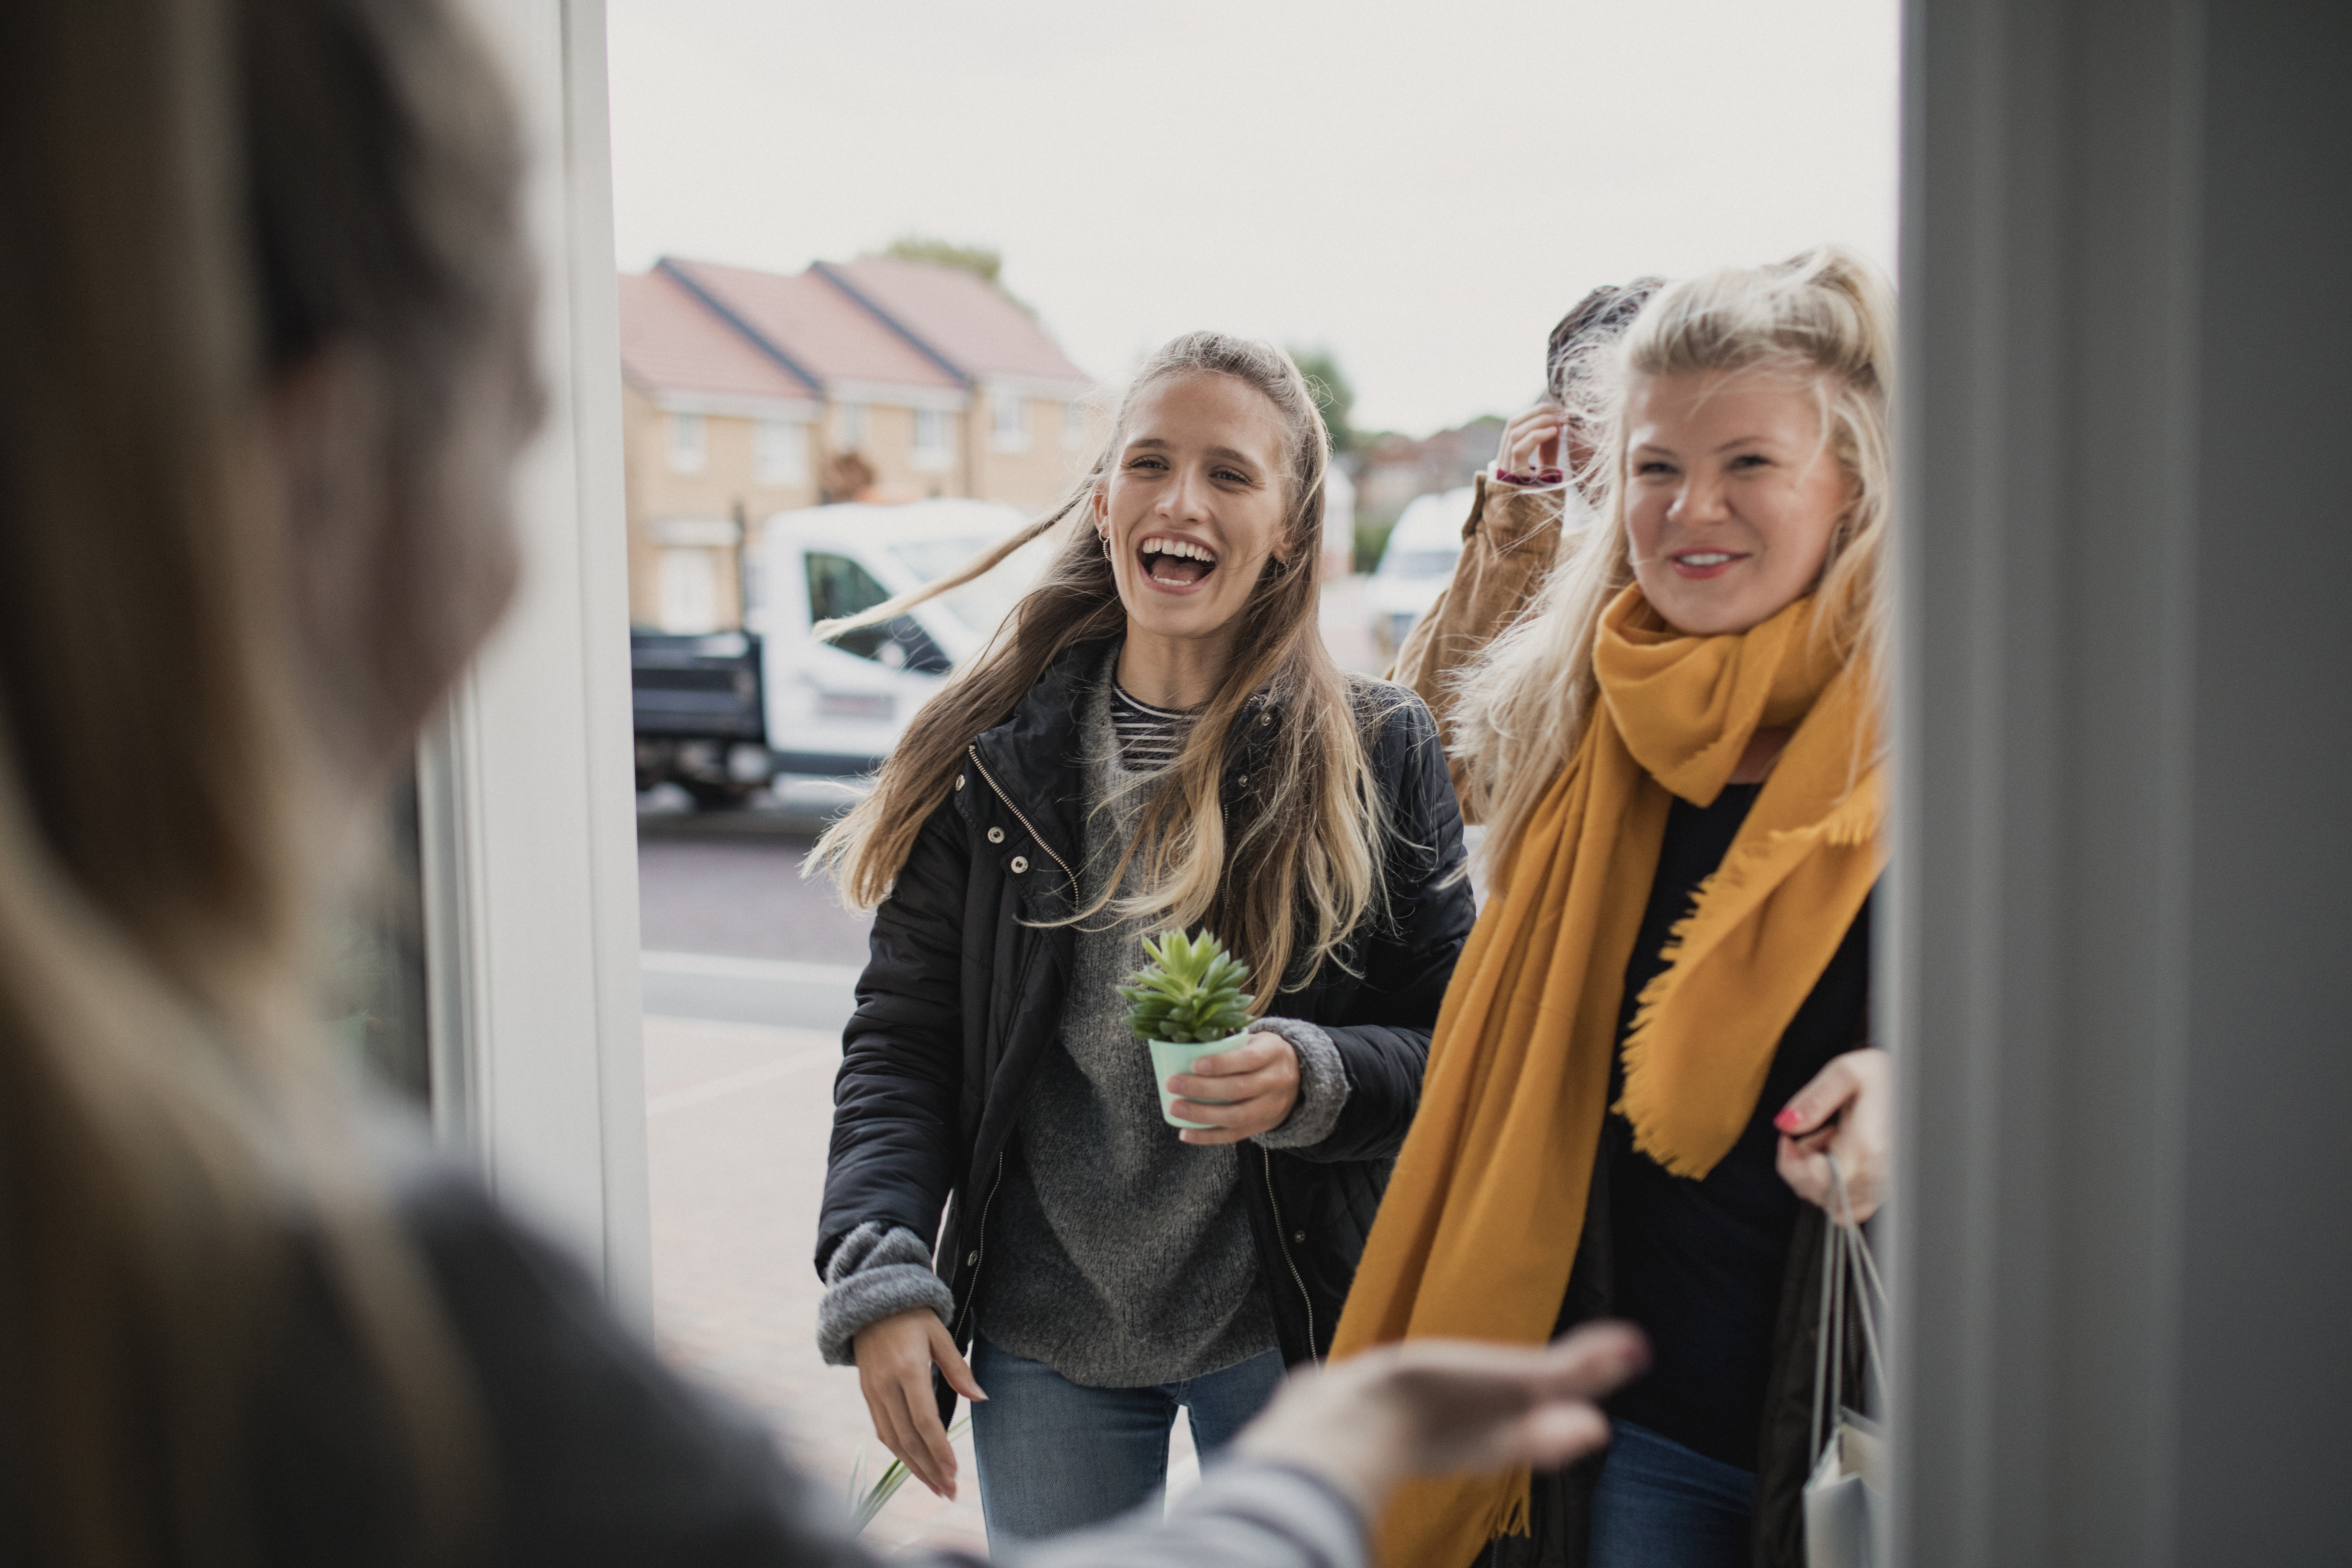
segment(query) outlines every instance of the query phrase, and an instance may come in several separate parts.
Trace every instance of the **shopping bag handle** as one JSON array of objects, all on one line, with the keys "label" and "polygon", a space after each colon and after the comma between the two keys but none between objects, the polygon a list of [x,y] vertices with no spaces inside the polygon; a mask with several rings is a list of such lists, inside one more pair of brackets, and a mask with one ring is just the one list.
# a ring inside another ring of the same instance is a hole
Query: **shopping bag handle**
[{"label": "shopping bag handle", "polygon": [[1818,1466],[1825,1440],[1834,1440],[1839,1410],[1843,1409],[1843,1373],[1845,1348],[1845,1297],[1851,1280],[1870,1371],[1883,1393],[1889,1388],[1877,1328],[1877,1307],[1887,1300],[1885,1287],[1853,1211],[1851,1197],[1835,1155],[1824,1152],[1831,1185],[1830,1226],[1824,1247],[1821,1312],[1817,1334],[1811,1454]]}]

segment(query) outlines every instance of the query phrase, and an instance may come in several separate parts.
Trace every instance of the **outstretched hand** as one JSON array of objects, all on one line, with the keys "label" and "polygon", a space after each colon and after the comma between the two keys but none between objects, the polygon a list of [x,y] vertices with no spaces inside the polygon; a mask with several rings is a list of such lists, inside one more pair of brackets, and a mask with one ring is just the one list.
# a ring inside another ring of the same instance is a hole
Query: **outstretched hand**
[{"label": "outstretched hand", "polygon": [[1525,1348],[1444,1339],[1407,1340],[1290,1377],[1273,1404],[1236,1440],[1237,1453],[1307,1470],[1328,1479],[1372,1514],[1398,1482],[1409,1477],[1491,1472],[1520,1467],[1554,1469],[1607,1446],[1610,1427],[1596,1402],[1649,1364],[1645,1340],[1629,1325],[1608,1323],[1585,1326],[1547,1347]]}]

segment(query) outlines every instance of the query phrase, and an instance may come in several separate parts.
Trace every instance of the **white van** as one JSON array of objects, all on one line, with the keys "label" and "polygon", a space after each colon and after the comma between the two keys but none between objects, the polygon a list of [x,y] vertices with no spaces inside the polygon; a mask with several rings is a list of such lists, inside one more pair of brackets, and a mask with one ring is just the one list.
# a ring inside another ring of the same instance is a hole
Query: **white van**
[{"label": "white van", "polygon": [[1421,616],[1426,614],[1451,578],[1462,546],[1462,531],[1475,496],[1474,486],[1419,496],[1406,505],[1389,536],[1368,587],[1374,635],[1384,654],[1392,657]]},{"label": "white van", "polygon": [[918,709],[940,688],[948,671],[980,650],[1048,563],[1053,539],[1035,540],[989,574],[892,620],[819,643],[808,635],[815,622],[853,615],[945,575],[1033,521],[1013,507],[959,498],[888,505],[838,504],[779,513],[768,520],[751,584],[751,624],[761,635],[766,739],[775,773],[837,775],[870,773],[881,764]]}]

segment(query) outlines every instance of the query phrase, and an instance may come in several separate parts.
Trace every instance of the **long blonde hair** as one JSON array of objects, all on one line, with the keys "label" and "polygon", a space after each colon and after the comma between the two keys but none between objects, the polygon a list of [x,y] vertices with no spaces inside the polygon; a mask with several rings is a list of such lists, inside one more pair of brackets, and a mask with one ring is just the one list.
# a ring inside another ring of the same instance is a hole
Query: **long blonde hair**
[{"label": "long blonde hair", "polygon": [[1823,439],[1849,479],[1849,503],[1834,531],[1819,588],[1826,633],[1846,650],[1885,651],[1887,597],[1881,582],[1892,501],[1889,413],[1894,365],[1894,302],[1891,289],[1868,263],[1848,249],[1825,245],[1775,265],[1720,270],[1673,283],[1654,296],[1618,342],[1601,353],[1591,381],[1596,404],[1586,412],[1601,434],[1590,485],[1603,499],[1599,520],[1568,540],[1531,612],[1500,636],[1463,673],[1452,750],[1467,763],[1475,817],[1489,826],[1480,855],[1489,868],[1505,866],[1530,814],[1575,752],[1599,695],[1592,662],[1595,633],[1604,608],[1634,577],[1626,532],[1624,400],[1630,377],[1759,371],[1797,373],[1811,385],[1821,412]]},{"label": "long blonde hair", "polygon": [[[287,583],[297,544],[254,480],[257,436],[268,377],[319,342],[362,343],[428,408],[451,353],[490,331],[480,307],[510,292],[465,246],[518,247],[519,133],[487,58],[444,0],[32,0],[0,10],[0,372],[14,383],[0,439],[0,1556],[59,1564],[238,1560],[257,1544],[246,1509],[256,1389],[307,1248],[380,1387],[379,1417],[409,1468],[389,1483],[437,1540],[469,1460],[461,1384],[422,1274],[362,1166],[309,1014],[304,929],[323,891],[309,859],[314,752]],[[434,434],[422,414],[394,427],[419,441]]]},{"label": "long blonde hair", "polygon": [[[1093,501],[1108,481],[1133,406],[1143,391],[1179,375],[1230,375],[1265,395],[1285,426],[1286,561],[1270,556],[1241,612],[1234,655],[1177,759],[1142,794],[1139,826],[1118,866],[1140,858],[1143,891],[1114,903],[1117,914],[1182,927],[1206,922],[1258,976],[1261,1008],[1272,1000],[1279,979],[1297,986],[1336,955],[1377,903],[1384,824],[1364,738],[1381,715],[1355,695],[1323,644],[1318,616],[1328,435],[1310,388],[1288,355],[1265,343],[1204,331],[1171,340],[1141,366],[1119,405],[1108,442],[1088,473],[1053,511],[956,574],[849,619],[817,628],[821,636],[886,619],[987,572],[1023,545],[1060,528],[1061,544],[1038,585],[1022,599],[994,640],[918,713],[864,801],[821,838],[810,864],[831,871],[852,907],[871,908],[886,898],[924,821],[944,802],[975,738],[1004,720],[1065,649],[1120,634],[1126,622],[1110,564],[1088,521]],[[1270,751],[1230,825],[1219,807],[1229,741],[1249,699],[1262,691],[1282,714]]]}]

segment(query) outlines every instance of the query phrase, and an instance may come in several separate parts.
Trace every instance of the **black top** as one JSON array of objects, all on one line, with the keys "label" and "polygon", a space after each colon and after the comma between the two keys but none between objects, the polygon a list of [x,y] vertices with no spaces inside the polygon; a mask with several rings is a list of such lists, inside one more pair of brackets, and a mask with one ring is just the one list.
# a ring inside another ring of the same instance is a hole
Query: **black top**
[{"label": "black top", "polygon": [[[1643,1328],[1654,1348],[1653,1371],[1610,1402],[1610,1412],[1717,1460],[1749,1471],[1758,1468],[1762,1414],[1787,1257],[1801,1202],[1777,1173],[1775,1115],[1830,1060],[1862,1043],[1868,993],[1870,911],[1867,902],[1780,1039],[1759,1102],[1733,1150],[1701,1181],[1675,1176],[1633,1147],[1621,1121],[1610,1144],[1620,1151],[1609,1182],[1616,1312]],[[1762,786],[1734,784],[1705,809],[1677,798],[1673,805],[1639,938],[1627,968],[1618,1032],[1620,1055],[1642,991],[1665,966],[1661,953],[1674,925],[1687,915],[1699,884],[1716,870]]]}]

